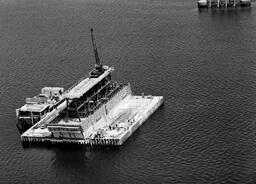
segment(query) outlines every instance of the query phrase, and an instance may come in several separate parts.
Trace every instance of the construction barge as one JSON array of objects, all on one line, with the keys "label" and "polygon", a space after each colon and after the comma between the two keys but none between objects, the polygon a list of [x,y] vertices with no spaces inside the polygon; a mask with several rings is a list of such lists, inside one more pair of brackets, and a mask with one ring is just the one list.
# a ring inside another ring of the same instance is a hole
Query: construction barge
[{"label": "construction barge", "polygon": [[[64,143],[88,145],[92,146],[101,145],[105,146],[108,145],[119,146],[123,144],[163,103],[163,96],[157,96],[146,95],[137,96],[133,95],[130,84],[113,81],[111,75],[114,70],[114,67],[105,66],[101,65],[98,55],[97,49],[93,35],[93,30],[91,30],[91,35],[96,62],[94,70],[90,72],[88,77],[84,77],[69,89],[63,92],[62,88],[50,88],[60,90],[62,92],[54,94],[58,99],[51,108],[45,104],[49,109],[42,115],[43,108],[39,110],[38,120],[34,123],[30,123],[31,127],[20,135],[22,143],[41,143],[60,144]],[[35,114],[33,111],[30,115],[32,120]],[[48,90],[48,95],[50,90]]]},{"label": "construction barge", "polygon": [[251,5],[251,0],[197,0],[198,7],[201,8],[219,8],[226,7],[224,8],[231,7],[250,7]]}]

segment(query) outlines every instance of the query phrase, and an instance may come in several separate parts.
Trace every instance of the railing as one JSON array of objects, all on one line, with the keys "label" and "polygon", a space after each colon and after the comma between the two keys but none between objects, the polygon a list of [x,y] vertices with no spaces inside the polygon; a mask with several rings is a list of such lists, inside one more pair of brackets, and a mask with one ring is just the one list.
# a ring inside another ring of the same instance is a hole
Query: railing
[{"label": "railing", "polygon": [[[91,115],[97,110],[102,107],[102,105],[106,104],[109,100],[111,100],[114,96],[118,94],[118,92],[122,90],[125,86],[128,86],[128,82],[127,84],[120,84],[106,95],[107,100],[106,101],[102,99],[99,102],[93,109],[90,110],[92,111],[88,111],[81,116],[81,118],[85,118]],[[43,121],[42,122],[37,124],[34,128],[35,129],[41,127],[42,125],[46,127],[47,125],[51,125],[58,124],[62,118],[60,114],[55,117],[50,122],[46,122],[49,120]],[[68,126],[70,126],[69,124]]]},{"label": "railing", "polygon": [[97,92],[93,93],[90,97],[86,98],[86,100],[80,104],[76,105],[78,106],[78,109],[82,107],[79,107],[83,104],[88,103],[93,97],[99,93],[112,82],[110,81],[109,81],[99,89],[98,88]]},{"label": "railing", "polygon": [[102,105],[106,104],[109,100],[111,100],[117,93],[118,95],[118,92],[122,90],[125,86],[128,86],[128,82],[127,84],[119,84],[119,86],[112,91],[106,96],[107,100],[108,101],[102,100],[92,109],[90,109],[92,110],[88,112],[87,110],[87,113],[83,116],[87,117],[91,115],[97,110],[102,107]]}]

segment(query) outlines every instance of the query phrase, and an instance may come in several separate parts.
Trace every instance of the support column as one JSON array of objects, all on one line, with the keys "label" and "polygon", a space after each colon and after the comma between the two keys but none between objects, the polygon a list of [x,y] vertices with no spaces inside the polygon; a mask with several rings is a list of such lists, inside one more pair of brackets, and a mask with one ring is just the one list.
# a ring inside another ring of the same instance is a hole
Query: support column
[{"label": "support column", "polygon": [[68,113],[68,107],[69,109],[68,105],[69,107],[69,102],[67,98],[66,101],[67,105],[66,110],[66,118],[68,119],[69,114]]},{"label": "support column", "polygon": [[31,110],[31,117],[32,125],[34,125],[33,114]]},{"label": "support column", "polygon": [[76,110],[79,121],[80,122],[81,122],[80,115],[78,110],[77,103],[76,104]]}]

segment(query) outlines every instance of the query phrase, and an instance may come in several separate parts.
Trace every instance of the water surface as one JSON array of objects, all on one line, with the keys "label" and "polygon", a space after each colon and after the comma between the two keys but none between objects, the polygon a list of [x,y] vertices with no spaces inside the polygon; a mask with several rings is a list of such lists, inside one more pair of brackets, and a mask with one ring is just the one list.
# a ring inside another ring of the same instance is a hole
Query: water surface
[{"label": "water surface", "polygon": [[[0,183],[189,183],[256,183],[255,171],[256,167],[256,53],[256,10],[254,6],[244,9],[198,11],[195,1],[176,0],[32,0],[0,0],[0,146]],[[25,98],[35,96],[43,86],[62,86],[67,88],[78,79],[86,74],[94,65],[89,29],[94,28],[101,62],[115,67],[114,79],[131,82],[134,93],[161,95],[165,96],[165,104],[119,149],[93,150],[86,148],[48,147],[35,147],[25,148],[21,145],[18,131],[15,125],[15,109],[23,105]]]}]

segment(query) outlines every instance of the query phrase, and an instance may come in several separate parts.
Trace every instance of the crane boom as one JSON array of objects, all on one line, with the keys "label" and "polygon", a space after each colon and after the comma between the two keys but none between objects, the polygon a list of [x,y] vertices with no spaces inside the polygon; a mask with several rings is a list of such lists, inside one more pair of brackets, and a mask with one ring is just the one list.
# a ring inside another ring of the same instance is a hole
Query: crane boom
[{"label": "crane boom", "polygon": [[94,37],[93,30],[91,27],[91,36],[93,48],[95,57],[96,65],[96,66],[100,67],[101,66],[100,61],[98,54],[98,53],[95,40]]}]

